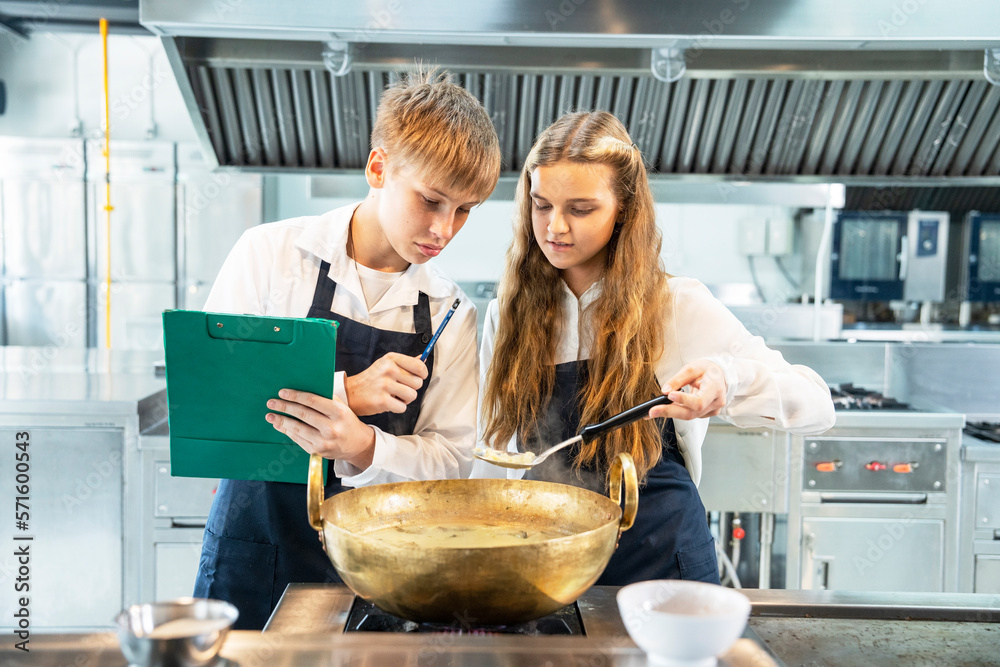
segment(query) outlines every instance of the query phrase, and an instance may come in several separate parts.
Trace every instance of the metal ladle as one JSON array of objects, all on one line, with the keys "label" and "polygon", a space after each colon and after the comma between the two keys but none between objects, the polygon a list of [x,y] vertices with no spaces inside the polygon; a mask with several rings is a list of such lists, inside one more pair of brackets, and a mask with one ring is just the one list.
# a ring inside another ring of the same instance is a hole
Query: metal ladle
[{"label": "metal ladle", "polygon": [[602,422],[583,427],[578,435],[563,441],[545,450],[536,456],[532,456],[532,452],[510,453],[478,446],[474,451],[474,457],[500,467],[515,469],[526,469],[538,465],[555,452],[576,443],[588,443],[613,430],[631,423],[646,416],[651,408],[672,403],[664,394],[651,400],[629,409]]}]

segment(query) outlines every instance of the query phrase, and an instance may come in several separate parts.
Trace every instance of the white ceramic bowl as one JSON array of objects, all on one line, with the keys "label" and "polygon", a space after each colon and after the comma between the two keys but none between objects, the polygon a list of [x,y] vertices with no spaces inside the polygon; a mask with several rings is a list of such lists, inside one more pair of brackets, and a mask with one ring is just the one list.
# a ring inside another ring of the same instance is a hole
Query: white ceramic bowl
[{"label": "white ceramic bowl", "polygon": [[617,599],[620,612],[628,633],[638,646],[646,652],[650,664],[663,666],[710,667],[717,664],[716,656],[726,651],[742,634],[752,607],[747,597],[737,591],[714,584],[677,580],[651,580],[625,586],[618,592]]}]

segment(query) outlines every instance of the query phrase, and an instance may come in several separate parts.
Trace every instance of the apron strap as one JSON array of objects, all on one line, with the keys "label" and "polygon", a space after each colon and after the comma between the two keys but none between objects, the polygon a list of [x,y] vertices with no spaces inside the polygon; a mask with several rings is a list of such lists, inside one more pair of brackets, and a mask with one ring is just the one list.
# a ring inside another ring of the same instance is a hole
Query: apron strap
[{"label": "apron strap", "polygon": [[311,312],[319,311],[330,312],[332,308],[333,299],[337,285],[335,281],[329,279],[329,274],[330,264],[325,261],[321,261],[317,282],[313,297]]},{"label": "apron strap", "polygon": [[414,309],[414,326],[416,333],[421,334],[421,340],[425,345],[430,341],[432,334],[432,326],[429,303],[429,298],[424,292],[419,292],[417,305]]}]

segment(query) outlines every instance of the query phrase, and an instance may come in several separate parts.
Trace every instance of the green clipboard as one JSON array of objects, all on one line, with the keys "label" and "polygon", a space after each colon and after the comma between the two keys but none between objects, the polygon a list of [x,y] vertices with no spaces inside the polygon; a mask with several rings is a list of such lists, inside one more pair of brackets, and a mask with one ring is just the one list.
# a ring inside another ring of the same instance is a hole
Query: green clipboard
[{"label": "green clipboard", "polygon": [[220,478],[307,483],[309,454],[265,420],[267,399],[275,398],[281,388],[297,389],[332,398],[334,385],[337,322],[311,318],[288,318],[210,313],[200,311],[170,310],[163,312],[163,324],[172,476]]}]

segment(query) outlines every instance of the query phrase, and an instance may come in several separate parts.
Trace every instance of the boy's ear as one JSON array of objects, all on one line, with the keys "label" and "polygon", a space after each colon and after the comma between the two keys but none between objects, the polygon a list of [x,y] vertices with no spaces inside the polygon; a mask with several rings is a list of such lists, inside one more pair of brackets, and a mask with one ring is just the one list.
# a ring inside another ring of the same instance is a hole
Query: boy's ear
[{"label": "boy's ear", "polygon": [[366,179],[370,187],[379,189],[384,186],[387,169],[387,155],[383,148],[378,147],[371,149],[367,162],[365,171]]}]

